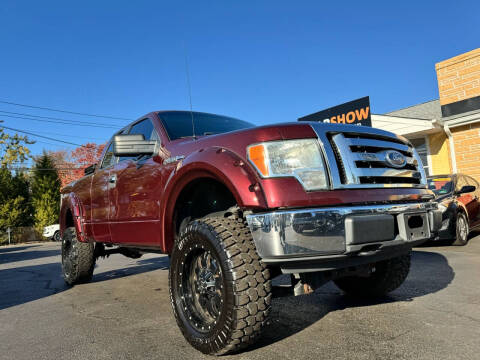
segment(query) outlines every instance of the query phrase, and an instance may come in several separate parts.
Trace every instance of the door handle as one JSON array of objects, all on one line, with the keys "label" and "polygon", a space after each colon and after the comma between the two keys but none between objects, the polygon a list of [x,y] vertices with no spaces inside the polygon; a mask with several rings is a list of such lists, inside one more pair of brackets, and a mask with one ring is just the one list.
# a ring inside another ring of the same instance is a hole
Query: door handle
[{"label": "door handle", "polygon": [[115,175],[113,175],[109,177],[109,183],[114,184],[115,184],[117,180],[117,176]]}]

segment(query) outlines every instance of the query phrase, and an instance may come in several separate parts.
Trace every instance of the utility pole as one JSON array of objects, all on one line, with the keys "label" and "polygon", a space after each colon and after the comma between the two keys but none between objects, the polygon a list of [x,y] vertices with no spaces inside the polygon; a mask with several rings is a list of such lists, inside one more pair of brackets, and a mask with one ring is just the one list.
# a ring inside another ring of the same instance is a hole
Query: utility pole
[{"label": "utility pole", "polygon": [[9,227],[7,229],[8,239],[8,243],[10,246],[11,242],[11,228]]}]

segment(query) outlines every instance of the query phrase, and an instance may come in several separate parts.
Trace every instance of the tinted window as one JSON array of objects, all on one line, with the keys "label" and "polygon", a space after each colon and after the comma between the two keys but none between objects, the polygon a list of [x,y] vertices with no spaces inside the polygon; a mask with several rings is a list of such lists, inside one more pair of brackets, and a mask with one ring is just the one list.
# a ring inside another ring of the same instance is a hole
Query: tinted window
[{"label": "tinted window", "polygon": [[476,188],[474,192],[477,197],[480,192],[480,186],[478,182],[473,178],[469,176],[465,176],[468,183],[468,185],[476,186],[474,187]]},{"label": "tinted window", "polygon": [[158,139],[158,137],[155,130],[153,125],[150,119],[146,119],[137,123],[132,126],[129,132],[129,134],[140,134],[144,135],[145,140],[154,140]]},{"label": "tinted window", "polygon": [[467,186],[468,184],[465,177],[461,175],[458,175],[458,178],[456,187],[456,191],[460,191],[463,186]]},{"label": "tinted window", "polygon": [[[193,112],[193,118],[195,129],[195,135],[199,136],[223,133],[246,128],[255,127],[251,123],[233,118],[218,115],[203,113]],[[177,112],[163,112],[158,114],[162,121],[170,140],[193,136],[192,121],[192,113],[188,112],[179,111]]]},{"label": "tinted window", "polygon": [[468,184],[469,185],[476,186],[478,189],[478,185],[479,185],[477,181],[471,177],[469,176],[465,176],[466,180]]},{"label": "tinted window", "polygon": [[434,177],[428,179],[428,183],[429,189],[433,191],[436,195],[441,195],[449,193],[453,191],[453,182],[451,178],[449,177]]},{"label": "tinted window", "polygon": [[[149,119],[145,119],[133,125],[128,133],[129,134],[139,134],[143,135],[145,140],[160,140],[151,120]],[[119,157],[119,162],[127,160],[134,160],[139,157],[123,156]],[[126,133],[125,131],[121,134]]]},{"label": "tinted window", "polygon": [[101,168],[105,168],[110,166],[114,164],[115,162],[115,157],[113,151],[113,143],[111,143],[108,148],[106,152],[102,163]]}]

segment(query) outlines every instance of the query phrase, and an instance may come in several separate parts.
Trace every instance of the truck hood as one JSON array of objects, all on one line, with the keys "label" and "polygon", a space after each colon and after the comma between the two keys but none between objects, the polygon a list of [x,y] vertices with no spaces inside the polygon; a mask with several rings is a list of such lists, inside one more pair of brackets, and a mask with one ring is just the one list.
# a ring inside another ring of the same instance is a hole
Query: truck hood
[{"label": "truck hood", "polygon": [[240,137],[255,138],[260,140],[258,141],[272,141],[286,139],[304,138],[303,137],[309,138],[316,137],[315,133],[309,123],[305,123],[291,122],[289,123],[281,123],[259,126],[225,133],[206,136],[202,136],[198,138],[200,141],[210,139],[217,141],[225,138]]},{"label": "truck hood", "polygon": [[221,147],[234,152],[242,158],[245,158],[247,146],[259,142],[291,139],[312,138],[316,138],[316,133],[308,123],[300,123],[285,123],[268,125],[249,128],[220,134],[201,136],[194,138],[187,138],[171,141],[168,147],[173,156],[180,155],[190,154],[197,150],[206,149],[210,147]]}]

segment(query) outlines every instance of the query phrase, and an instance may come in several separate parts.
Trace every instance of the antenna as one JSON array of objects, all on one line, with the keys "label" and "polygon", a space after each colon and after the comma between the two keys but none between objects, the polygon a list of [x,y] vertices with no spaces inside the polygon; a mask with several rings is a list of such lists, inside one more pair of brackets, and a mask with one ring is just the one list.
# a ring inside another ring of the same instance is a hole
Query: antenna
[{"label": "antenna", "polygon": [[192,124],[193,138],[195,139],[196,137],[195,132],[195,128],[193,112],[192,101],[191,90],[190,77],[188,61],[187,52],[185,42],[183,42],[185,62],[186,77],[188,90],[189,95],[189,99],[191,118]]}]

